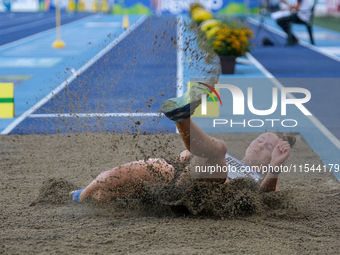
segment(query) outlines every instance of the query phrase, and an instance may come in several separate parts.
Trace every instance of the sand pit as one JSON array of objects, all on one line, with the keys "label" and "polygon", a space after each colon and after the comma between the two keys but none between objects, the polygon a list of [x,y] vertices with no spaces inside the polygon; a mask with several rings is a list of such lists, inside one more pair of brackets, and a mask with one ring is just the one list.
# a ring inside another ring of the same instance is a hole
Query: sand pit
[{"label": "sand pit", "polygon": [[[257,193],[257,184],[250,180],[238,180],[225,186],[208,184],[204,185],[191,184],[178,191],[172,186],[146,185],[141,199],[116,200],[105,204],[92,203],[76,204],[69,201],[67,195],[70,190],[84,187],[101,172],[131,161],[153,157],[175,158],[184,148],[179,136],[175,134],[143,135],[138,136],[110,134],[58,134],[60,135],[0,136],[0,185],[1,189],[0,254],[182,254],[338,254],[340,249],[339,237],[340,233],[340,186],[331,173],[312,175],[282,175],[278,192],[262,195]],[[318,157],[299,135],[298,140],[289,159],[289,164],[322,164]],[[247,146],[257,134],[221,134],[216,136],[225,139],[229,146],[229,153],[238,158],[242,157]]]}]

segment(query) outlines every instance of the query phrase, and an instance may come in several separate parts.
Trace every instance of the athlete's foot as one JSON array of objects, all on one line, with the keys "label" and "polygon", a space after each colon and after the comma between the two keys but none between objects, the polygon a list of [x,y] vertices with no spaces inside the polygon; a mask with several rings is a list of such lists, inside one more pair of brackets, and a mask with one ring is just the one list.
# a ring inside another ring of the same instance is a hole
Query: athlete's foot
[{"label": "athlete's foot", "polygon": [[292,46],[298,44],[299,41],[298,40],[296,37],[294,37],[290,40],[287,40],[287,43],[286,41],[285,46]]},{"label": "athlete's foot", "polygon": [[164,102],[161,108],[161,112],[165,114],[169,119],[175,121],[173,122],[178,122],[186,118],[188,118],[193,114],[195,110],[201,103],[201,97],[203,94],[207,94],[212,92],[213,87],[205,83],[199,82],[190,87],[184,95],[180,97],[176,98],[170,98]]},{"label": "athlete's foot", "polygon": [[79,189],[81,190],[71,191],[69,194],[69,195],[72,201],[80,203],[82,203],[81,199],[80,201],[80,196],[81,192],[85,189]]}]

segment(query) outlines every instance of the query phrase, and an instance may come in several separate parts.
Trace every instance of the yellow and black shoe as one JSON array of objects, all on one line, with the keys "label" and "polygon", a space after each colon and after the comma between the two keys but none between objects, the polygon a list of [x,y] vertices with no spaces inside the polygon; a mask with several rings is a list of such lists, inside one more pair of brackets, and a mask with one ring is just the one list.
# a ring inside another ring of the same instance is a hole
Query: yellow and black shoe
[{"label": "yellow and black shoe", "polygon": [[184,95],[180,97],[174,98],[169,99],[164,102],[161,108],[161,112],[167,117],[175,122],[177,122],[183,119],[188,118],[193,114],[195,110],[201,103],[202,94],[207,94],[207,97],[212,91],[211,86],[207,84],[201,82],[197,82],[197,83],[190,87]]}]

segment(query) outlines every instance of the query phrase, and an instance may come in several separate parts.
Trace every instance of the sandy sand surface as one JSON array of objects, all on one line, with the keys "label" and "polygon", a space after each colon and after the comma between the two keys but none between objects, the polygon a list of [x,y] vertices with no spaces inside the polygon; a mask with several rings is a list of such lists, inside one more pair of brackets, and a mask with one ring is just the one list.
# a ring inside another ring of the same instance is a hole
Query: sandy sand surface
[{"label": "sandy sand surface", "polygon": [[[173,158],[184,149],[179,136],[175,134],[148,135],[140,136],[109,134],[82,134],[60,135],[0,136],[0,185],[2,194],[0,198],[0,254],[200,254],[339,254],[340,246],[340,185],[333,177],[331,173],[320,175],[282,175],[278,192],[264,195],[257,194],[255,182],[245,180],[225,185],[206,186],[189,185],[180,199],[164,202],[167,192],[177,192],[167,187],[147,188],[149,199],[119,200],[104,204],[91,203],[77,204],[69,201],[67,194],[71,189],[84,187],[101,172],[127,162],[152,157],[162,157]],[[287,163],[298,164],[322,164],[317,156],[299,135],[298,140]],[[217,136],[226,140],[229,146],[229,153],[241,159],[244,151],[256,134],[224,134]]]}]

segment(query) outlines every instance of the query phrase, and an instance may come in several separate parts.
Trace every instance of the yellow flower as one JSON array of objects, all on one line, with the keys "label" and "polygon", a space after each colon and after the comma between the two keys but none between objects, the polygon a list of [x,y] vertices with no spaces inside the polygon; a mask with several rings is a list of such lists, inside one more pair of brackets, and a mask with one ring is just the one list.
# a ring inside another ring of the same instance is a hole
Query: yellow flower
[{"label": "yellow flower", "polygon": [[241,38],[242,37],[246,37],[247,35],[245,30],[241,30],[240,33]]},{"label": "yellow flower", "polygon": [[212,13],[208,11],[201,8],[197,10],[195,10],[192,14],[192,19],[197,22],[202,22],[206,20],[212,19],[213,17]]},{"label": "yellow flower", "polygon": [[[205,32],[207,37],[211,43],[211,45],[216,53],[219,55],[234,56],[241,56],[250,50],[250,40],[253,36],[253,32],[243,23],[237,20],[233,21],[227,21],[222,23],[217,20],[213,19],[204,21],[201,26],[201,30]],[[197,10],[192,17],[196,22],[202,22],[202,20],[208,17],[210,13],[207,14],[205,10]]]},{"label": "yellow flower", "polygon": [[191,11],[191,13],[199,9],[205,9],[199,6],[196,7],[194,7]]},{"label": "yellow flower", "polygon": [[219,27],[220,25],[220,21],[219,21],[215,19],[211,19],[204,21],[201,25],[201,30],[205,32],[206,32],[214,27]]},{"label": "yellow flower", "polygon": [[191,17],[192,15],[195,11],[201,10],[204,10],[204,8],[199,6],[196,7],[191,10]]},{"label": "yellow flower", "polygon": [[247,42],[248,38],[246,36],[242,35],[241,37],[240,35],[240,40],[243,42]]},{"label": "yellow flower", "polygon": [[190,11],[191,13],[195,10],[199,8],[203,8],[202,4],[198,3],[193,3],[191,4],[190,5]]},{"label": "yellow flower", "polygon": [[213,28],[206,32],[206,35],[208,39],[212,38],[220,29],[219,27],[213,27]]},{"label": "yellow flower", "polygon": [[216,39],[219,40],[225,40],[226,38],[226,36],[225,35],[217,34]]}]

